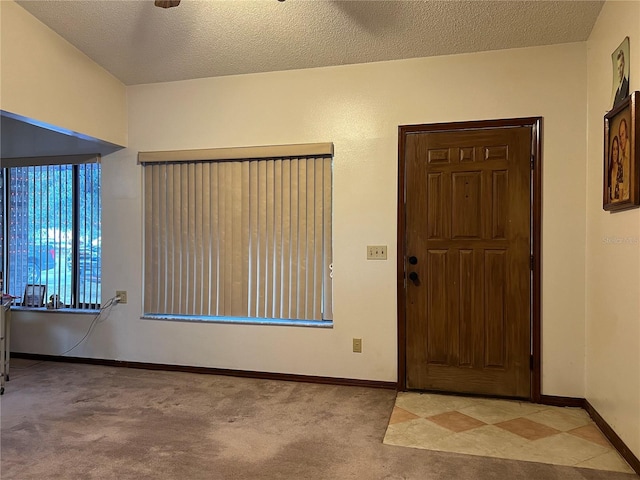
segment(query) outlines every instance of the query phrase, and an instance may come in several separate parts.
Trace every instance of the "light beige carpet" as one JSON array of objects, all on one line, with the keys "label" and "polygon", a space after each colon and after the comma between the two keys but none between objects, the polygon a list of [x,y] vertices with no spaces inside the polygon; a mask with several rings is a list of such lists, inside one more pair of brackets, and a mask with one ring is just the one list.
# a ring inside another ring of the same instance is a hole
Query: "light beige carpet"
[{"label": "light beige carpet", "polygon": [[394,391],[355,387],[334,386],[49,362],[39,363],[12,360],[11,380],[0,400],[1,479],[5,480],[54,479],[181,479],[403,479],[476,480],[495,479],[620,480],[636,478],[628,474],[415,449],[386,445],[382,442],[396,396]]}]

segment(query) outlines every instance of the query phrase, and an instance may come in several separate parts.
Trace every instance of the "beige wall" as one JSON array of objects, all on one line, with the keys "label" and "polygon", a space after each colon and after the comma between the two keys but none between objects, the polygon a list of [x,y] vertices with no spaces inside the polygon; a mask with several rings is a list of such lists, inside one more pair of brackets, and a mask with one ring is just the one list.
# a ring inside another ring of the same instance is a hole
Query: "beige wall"
[{"label": "beige wall", "polygon": [[0,108],[5,111],[63,129],[119,145],[127,145],[127,125],[126,92],[123,84],[69,43],[11,0],[1,0],[0,5],[1,26],[0,45]]},{"label": "beige wall", "polygon": [[[405,124],[535,116],[544,116],[543,325],[543,394],[584,396],[584,293],[586,153],[586,47],[585,43],[359,65],[217,78],[128,87],[130,148],[109,156],[104,163],[103,284],[106,299],[116,288],[129,290],[129,304],[116,306],[109,317],[73,355],[165,363],[391,381],[396,381],[396,266],[397,126]],[[141,171],[136,162],[136,151],[318,142],[335,142],[334,185],[334,329],[186,323],[141,320]],[[40,317],[16,315],[16,350],[55,354],[71,346],[90,320],[60,315]],[[372,262],[365,259],[366,244],[387,244],[389,260]],[[363,337],[363,354],[351,353],[351,338]]]},{"label": "beige wall", "polygon": [[611,54],[626,36],[630,36],[630,91],[640,89],[640,2],[606,2],[588,41],[588,154],[586,290],[586,398],[622,438],[636,456],[640,457],[640,210],[612,213],[605,212],[602,207],[603,163],[603,116],[611,106],[612,75]]},{"label": "beige wall", "polygon": [[[86,342],[70,354],[78,356],[392,381],[396,379],[396,249],[397,125],[528,116],[544,116],[543,289],[543,394],[586,397],[639,457],[640,453],[640,210],[612,214],[602,211],[602,117],[610,107],[611,53],[627,34],[631,39],[631,90],[638,89],[640,2],[607,2],[587,43],[299,71],[283,72],[132,87],[127,90],[130,103],[128,113],[123,85],[10,0],[1,1],[1,109],[113,143],[125,145],[130,121],[130,149],[109,156],[104,165],[104,298],[117,289],[129,290],[129,304],[117,306]],[[141,172],[135,161],[136,151],[330,141],[336,145],[334,202],[335,324],[333,329],[158,322],[139,319],[141,283]],[[15,313],[13,350],[58,355],[84,335],[92,317],[81,315]],[[366,244],[389,244],[388,262],[366,262]],[[364,354],[351,354],[351,337],[363,337]]]}]

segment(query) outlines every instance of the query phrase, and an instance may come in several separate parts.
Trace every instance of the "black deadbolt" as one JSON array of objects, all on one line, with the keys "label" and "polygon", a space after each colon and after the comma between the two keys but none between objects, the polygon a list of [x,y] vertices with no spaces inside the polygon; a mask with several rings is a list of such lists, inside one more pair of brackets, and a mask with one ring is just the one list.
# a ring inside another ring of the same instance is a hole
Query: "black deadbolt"
[{"label": "black deadbolt", "polygon": [[413,256],[410,256],[408,260],[410,264],[415,265],[419,262],[418,261],[417,257]]}]

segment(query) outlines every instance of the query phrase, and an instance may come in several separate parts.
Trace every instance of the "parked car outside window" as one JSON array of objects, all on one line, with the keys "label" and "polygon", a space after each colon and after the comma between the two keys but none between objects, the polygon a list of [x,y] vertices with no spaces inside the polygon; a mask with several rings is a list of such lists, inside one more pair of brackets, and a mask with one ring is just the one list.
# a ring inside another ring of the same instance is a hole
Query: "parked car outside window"
[{"label": "parked car outside window", "polygon": [[78,267],[79,275],[81,279],[99,282],[101,281],[101,237],[99,237],[92,241],[90,245],[80,249],[78,259]]}]

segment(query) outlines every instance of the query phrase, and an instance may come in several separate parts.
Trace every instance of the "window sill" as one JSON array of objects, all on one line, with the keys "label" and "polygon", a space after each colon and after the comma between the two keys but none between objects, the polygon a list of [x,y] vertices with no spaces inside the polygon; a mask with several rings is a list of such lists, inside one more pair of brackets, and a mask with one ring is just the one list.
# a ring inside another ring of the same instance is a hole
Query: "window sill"
[{"label": "window sill", "polygon": [[53,313],[56,314],[73,314],[96,315],[101,311],[98,309],[79,309],[69,308],[49,309],[45,307],[32,307],[16,306],[12,306],[10,310],[17,312]]},{"label": "window sill", "polygon": [[324,321],[310,320],[299,320],[279,319],[257,318],[235,317],[221,317],[199,316],[175,315],[149,314],[145,314],[141,316],[142,319],[168,321],[191,322],[223,324],[260,325],[286,326],[301,327],[329,328],[333,328],[333,321],[329,320]]}]

